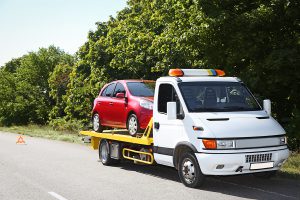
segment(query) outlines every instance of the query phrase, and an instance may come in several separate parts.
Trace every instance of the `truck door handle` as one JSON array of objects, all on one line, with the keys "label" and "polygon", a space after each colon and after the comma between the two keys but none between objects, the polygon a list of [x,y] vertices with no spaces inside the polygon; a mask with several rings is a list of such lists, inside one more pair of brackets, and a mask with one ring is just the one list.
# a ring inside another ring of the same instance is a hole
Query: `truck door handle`
[{"label": "truck door handle", "polygon": [[99,101],[96,103],[99,105],[102,103]]},{"label": "truck door handle", "polygon": [[158,130],[160,126],[159,122],[154,122],[154,128]]},{"label": "truck door handle", "polygon": [[113,102],[110,102],[109,105],[113,105]]}]

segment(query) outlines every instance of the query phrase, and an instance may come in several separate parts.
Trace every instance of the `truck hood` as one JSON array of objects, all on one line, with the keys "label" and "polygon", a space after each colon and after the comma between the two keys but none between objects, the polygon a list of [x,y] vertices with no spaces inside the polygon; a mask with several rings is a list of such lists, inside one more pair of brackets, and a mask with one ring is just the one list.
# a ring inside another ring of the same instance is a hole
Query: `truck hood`
[{"label": "truck hood", "polygon": [[204,124],[204,133],[206,137],[225,138],[250,137],[254,137],[276,135],[280,135],[285,134],[285,132],[278,122],[271,117],[264,111],[249,111],[247,112],[226,112],[204,113],[194,113],[194,117],[200,119],[202,123],[200,124]]}]

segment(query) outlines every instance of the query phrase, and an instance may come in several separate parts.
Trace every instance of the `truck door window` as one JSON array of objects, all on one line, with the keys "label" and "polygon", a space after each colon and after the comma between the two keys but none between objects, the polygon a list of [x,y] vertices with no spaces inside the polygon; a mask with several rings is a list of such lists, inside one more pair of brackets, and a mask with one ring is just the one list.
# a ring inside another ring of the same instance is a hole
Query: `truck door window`
[{"label": "truck door window", "polygon": [[177,115],[179,116],[183,116],[183,109],[177,94],[174,88],[171,84],[162,84],[159,86],[158,101],[158,112],[165,114],[167,113],[167,103],[170,102],[176,102],[177,106]]}]

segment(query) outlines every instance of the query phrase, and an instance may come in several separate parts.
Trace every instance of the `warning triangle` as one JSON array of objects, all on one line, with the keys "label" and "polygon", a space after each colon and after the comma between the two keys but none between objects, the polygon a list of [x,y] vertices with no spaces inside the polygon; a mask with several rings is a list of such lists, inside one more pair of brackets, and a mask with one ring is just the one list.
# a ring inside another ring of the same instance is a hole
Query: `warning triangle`
[{"label": "warning triangle", "polygon": [[17,140],[16,144],[25,144],[25,142],[24,138],[20,135]]}]

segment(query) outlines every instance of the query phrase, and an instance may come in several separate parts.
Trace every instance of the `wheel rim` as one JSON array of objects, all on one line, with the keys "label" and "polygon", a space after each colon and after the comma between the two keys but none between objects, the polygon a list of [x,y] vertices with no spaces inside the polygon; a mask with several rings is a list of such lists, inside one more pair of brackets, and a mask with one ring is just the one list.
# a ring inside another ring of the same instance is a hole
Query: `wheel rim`
[{"label": "wheel rim", "polygon": [[99,121],[99,117],[98,114],[95,114],[93,118],[93,128],[96,132],[99,128],[99,124],[100,125]]},{"label": "wheel rim", "polygon": [[108,151],[105,143],[103,143],[101,147],[101,161],[105,163],[107,161],[108,155]]},{"label": "wheel rim", "polygon": [[137,132],[137,121],[135,117],[131,117],[129,120],[128,126],[129,130],[129,132],[132,136],[133,135]]},{"label": "wheel rim", "polygon": [[192,184],[190,183],[194,182],[195,178],[195,167],[193,162],[188,158],[187,158],[185,159],[184,160],[182,166],[182,173],[183,177],[187,183]]}]

